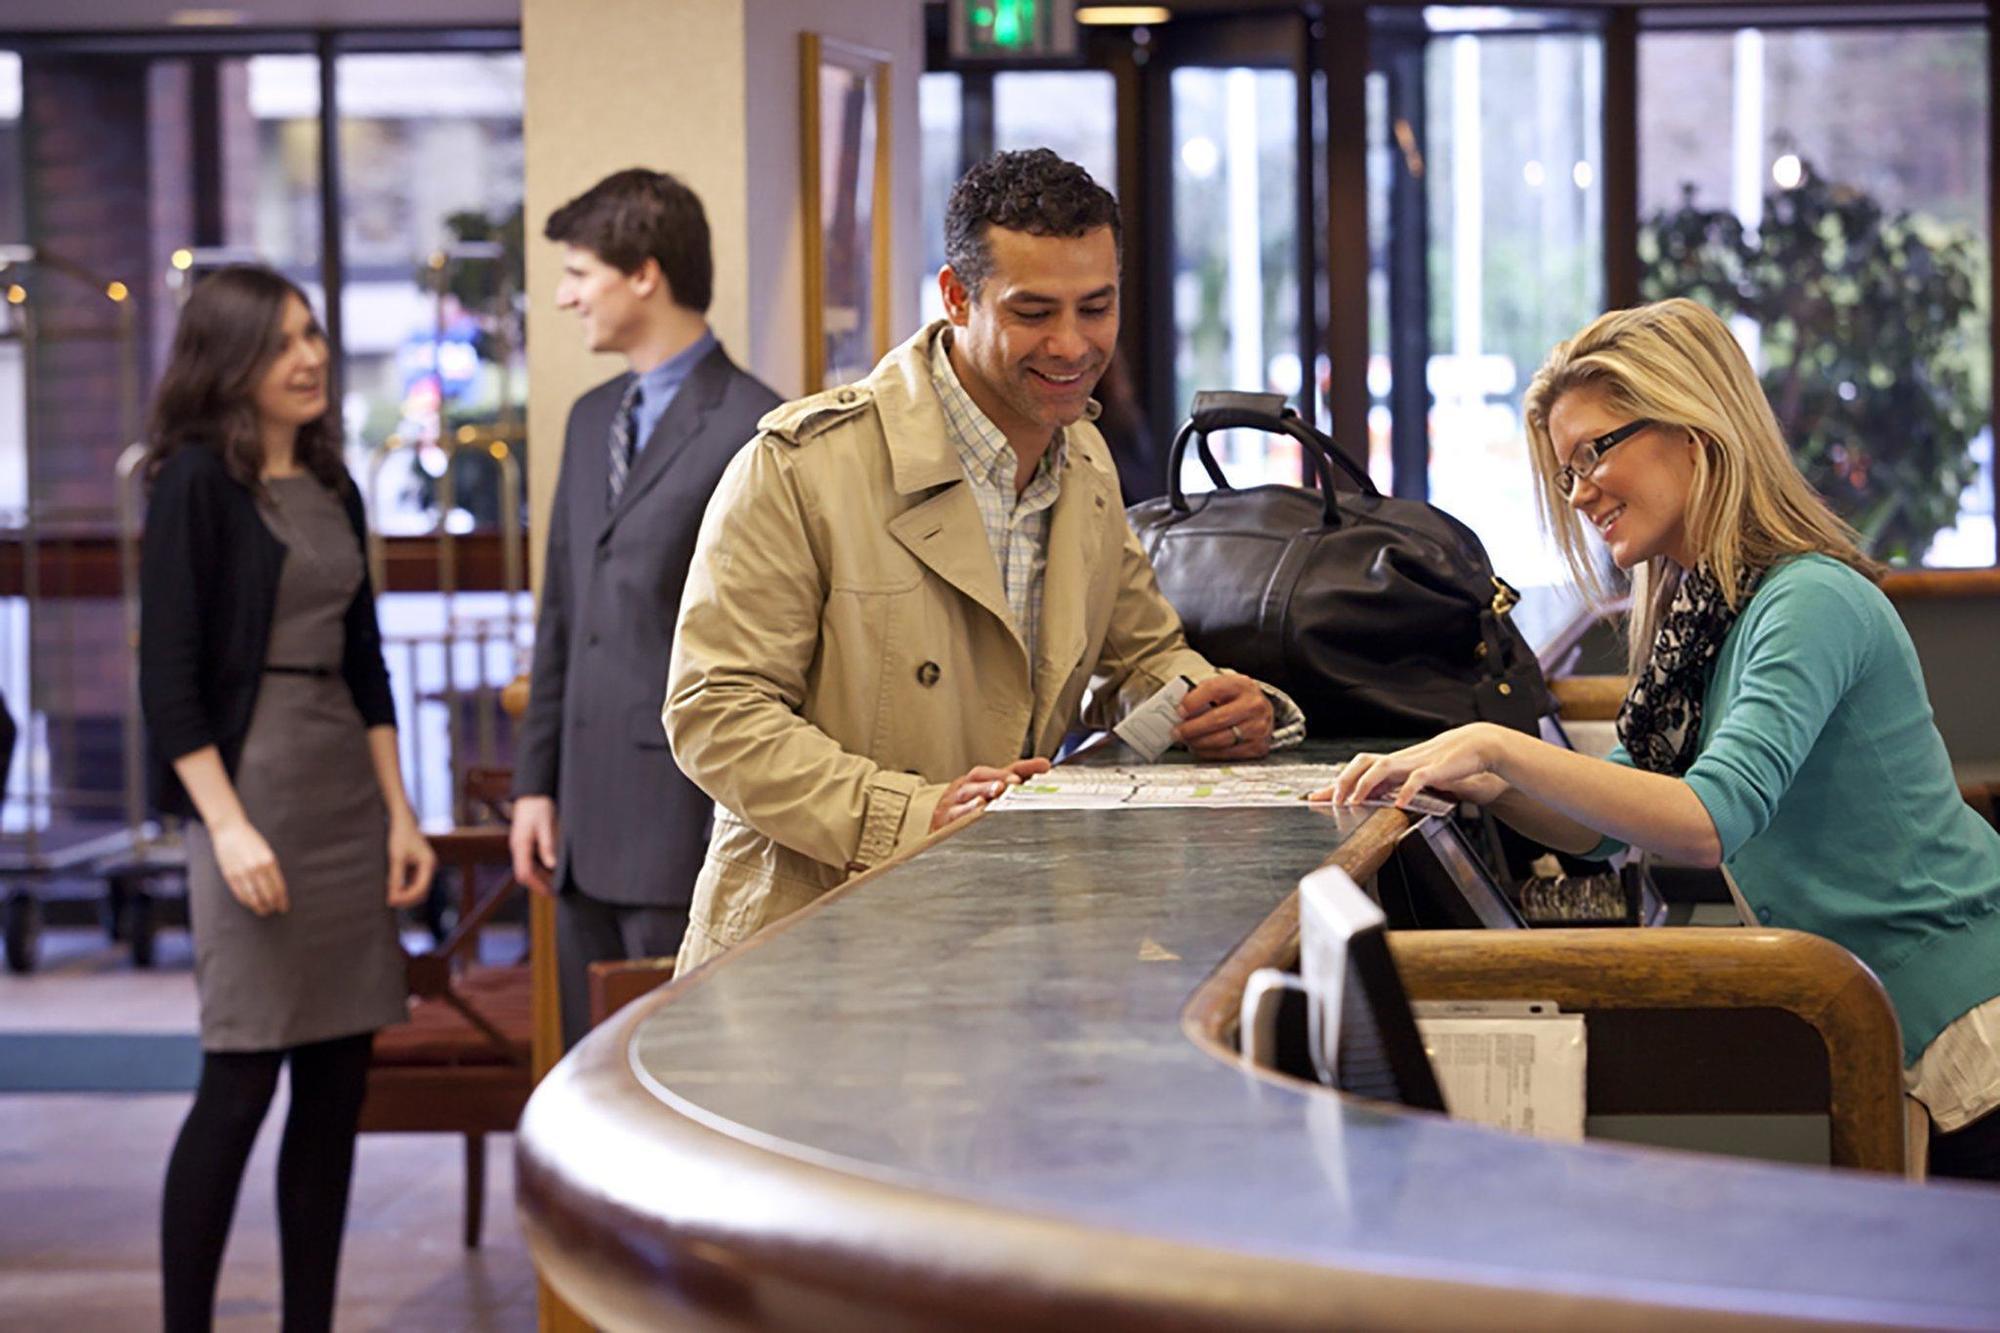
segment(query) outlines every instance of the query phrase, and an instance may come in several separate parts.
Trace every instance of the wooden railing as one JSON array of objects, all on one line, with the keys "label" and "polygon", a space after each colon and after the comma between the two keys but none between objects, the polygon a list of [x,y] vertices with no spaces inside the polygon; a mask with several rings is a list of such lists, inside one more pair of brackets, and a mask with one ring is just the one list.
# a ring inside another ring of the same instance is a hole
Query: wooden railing
[{"label": "wooden railing", "polygon": [[[1793,1016],[1812,1029],[1824,1049],[1831,1158],[1835,1165],[1894,1173],[1906,1169],[1900,1031],[1891,1003],[1874,974],[1842,947],[1815,936],[1784,930],[1649,929],[1641,930],[1544,929],[1529,932],[1461,931],[1392,932],[1390,947],[1408,994],[1416,1000],[1547,999],[1572,1012],[1665,1011],[1707,1013],[1719,1030],[1729,1014],[1773,1010]],[[1747,1110],[1731,1092],[1721,1089],[1731,1110]],[[1700,1102],[1704,1089],[1689,1088],[1688,1101]],[[1790,1103],[1769,1110],[1802,1110]]]}]

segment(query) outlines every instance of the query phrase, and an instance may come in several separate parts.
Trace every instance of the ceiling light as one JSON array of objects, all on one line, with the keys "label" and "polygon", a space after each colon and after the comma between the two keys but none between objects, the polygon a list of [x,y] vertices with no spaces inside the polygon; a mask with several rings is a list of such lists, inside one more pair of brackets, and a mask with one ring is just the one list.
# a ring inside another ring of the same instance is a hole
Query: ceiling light
[{"label": "ceiling light", "polygon": [[1172,16],[1171,10],[1164,6],[1136,5],[1093,5],[1077,8],[1074,18],[1078,24],[1094,26],[1135,26],[1156,25],[1168,22]]},{"label": "ceiling light", "polygon": [[216,8],[189,8],[175,11],[168,18],[169,25],[196,27],[217,27],[236,26],[244,23],[247,16],[243,10]]}]

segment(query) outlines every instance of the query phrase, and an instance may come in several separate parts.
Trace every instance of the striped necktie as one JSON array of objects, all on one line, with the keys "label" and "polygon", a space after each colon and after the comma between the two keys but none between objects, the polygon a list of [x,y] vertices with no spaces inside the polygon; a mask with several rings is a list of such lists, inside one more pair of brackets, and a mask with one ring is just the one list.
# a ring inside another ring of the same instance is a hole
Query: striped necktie
[{"label": "striped necktie", "polygon": [[615,506],[627,481],[633,456],[636,430],[635,416],[641,393],[641,381],[636,375],[623,394],[613,420],[609,441],[609,504]]}]

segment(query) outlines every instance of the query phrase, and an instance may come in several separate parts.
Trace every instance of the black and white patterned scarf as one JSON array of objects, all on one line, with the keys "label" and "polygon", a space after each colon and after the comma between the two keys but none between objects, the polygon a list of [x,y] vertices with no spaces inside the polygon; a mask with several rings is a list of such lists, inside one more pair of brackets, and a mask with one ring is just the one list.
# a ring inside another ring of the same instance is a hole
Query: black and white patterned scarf
[{"label": "black and white patterned scarf", "polygon": [[[1686,574],[1657,632],[1645,670],[1638,677],[1620,709],[1616,725],[1619,740],[1639,769],[1678,776],[1686,773],[1696,758],[1700,738],[1702,705],[1711,666],[1739,612],[1730,608],[1715,577],[1704,563]],[[1752,575],[1743,590],[1742,601],[1747,602],[1758,576]]]}]

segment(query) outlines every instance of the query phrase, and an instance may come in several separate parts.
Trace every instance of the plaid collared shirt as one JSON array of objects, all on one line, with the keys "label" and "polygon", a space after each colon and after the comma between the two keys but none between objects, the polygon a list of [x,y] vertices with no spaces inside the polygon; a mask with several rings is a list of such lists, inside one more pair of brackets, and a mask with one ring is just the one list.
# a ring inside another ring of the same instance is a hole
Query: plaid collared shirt
[{"label": "plaid collared shirt", "polygon": [[1015,496],[1016,456],[1002,431],[991,422],[964,389],[948,357],[948,331],[933,341],[931,372],[951,439],[977,504],[1017,633],[1025,647],[1032,672],[1038,646],[1051,510],[1061,491],[1061,472],[1067,456],[1067,432],[1059,431],[1051,448],[1045,452],[1026,489]]}]

